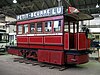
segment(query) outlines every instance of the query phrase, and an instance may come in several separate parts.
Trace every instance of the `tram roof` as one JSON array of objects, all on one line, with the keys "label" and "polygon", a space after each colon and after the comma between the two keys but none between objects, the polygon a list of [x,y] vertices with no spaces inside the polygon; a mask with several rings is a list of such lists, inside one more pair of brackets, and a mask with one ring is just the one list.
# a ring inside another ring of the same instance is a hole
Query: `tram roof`
[{"label": "tram roof", "polygon": [[69,21],[70,19],[74,21],[78,21],[89,20],[93,19],[94,17],[91,15],[80,12],[76,13],[73,13],[65,14],[67,20]]}]

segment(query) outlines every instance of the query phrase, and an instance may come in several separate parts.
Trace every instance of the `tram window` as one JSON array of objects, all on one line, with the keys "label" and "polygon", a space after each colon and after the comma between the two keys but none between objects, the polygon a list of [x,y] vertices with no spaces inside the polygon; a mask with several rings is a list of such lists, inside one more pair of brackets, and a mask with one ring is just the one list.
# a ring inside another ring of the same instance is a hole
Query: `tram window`
[{"label": "tram window", "polygon": [[28,24],[25,24],[24,27],[24,33],[28,33]]},{"label": "tram window", "polygon": [[22,34],[22,25],[18,25],[18,34]]},{"label": "tram window", "polygon": [[64,32],[68,32],[68,25],[64,25]]},{"label": "tram window", "polygon": [[42,22],[38,22],[40,23],[37,23],[37,32],[42,32]]},{"label": "tram window", "polygon": [[32,23],[30,25],[30,33],[34,33],[35,29],[35,25],[36,24]]},{"label": "tram window", "polygon": [[54,32],[58,32],[61,31],[61,21],[54,21]]},{"label": "tram window", "polygon": [[52,28],[52,22],[50,21],[46,22],[45,23],[45,32],[51,32]]}]

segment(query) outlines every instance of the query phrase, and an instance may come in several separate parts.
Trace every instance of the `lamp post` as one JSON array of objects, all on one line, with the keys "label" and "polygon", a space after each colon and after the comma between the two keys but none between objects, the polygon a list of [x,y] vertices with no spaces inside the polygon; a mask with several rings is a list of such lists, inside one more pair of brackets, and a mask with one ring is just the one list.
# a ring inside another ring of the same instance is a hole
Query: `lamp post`
[{"label": "lamp post", "polygon": [[58,0],[58,6],[61,6],[61,0]]}]

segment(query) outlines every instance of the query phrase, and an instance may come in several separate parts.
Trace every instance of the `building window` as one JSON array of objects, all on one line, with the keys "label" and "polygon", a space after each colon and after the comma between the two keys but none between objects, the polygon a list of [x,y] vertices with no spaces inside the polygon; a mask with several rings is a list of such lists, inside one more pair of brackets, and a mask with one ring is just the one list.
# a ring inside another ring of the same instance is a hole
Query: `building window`
[{"label": "building window", "polygon": [[18,25],[18,34],[22,34],[22,25]]},{"label": "building window", "polygon": [[31,23],[30,26],[30,33],[34,33],[35,31],[35,23]]},{"label": "building window", "polygon": [[95,35],[95,40],[98,41],[99,41],[99,35]]},{"label": "building window", "polygon": [[24,32],[25,34],[28,33],[28,24],[25,24],[24,27]]},{"label": "building window", "polygon": [[54,21],[54,32],[60,32],[61,30],[61,20],[57,20],[59,21]]},{"label": "building window", "polygon": [[37,32],[42,32],[42,22],[38,22],[40,23],[37,23]]},{"label": "building window", "polygon": [[52,22],[50,21],[46,22],[45,23],[45,32],[51,32],[52,28]]}]

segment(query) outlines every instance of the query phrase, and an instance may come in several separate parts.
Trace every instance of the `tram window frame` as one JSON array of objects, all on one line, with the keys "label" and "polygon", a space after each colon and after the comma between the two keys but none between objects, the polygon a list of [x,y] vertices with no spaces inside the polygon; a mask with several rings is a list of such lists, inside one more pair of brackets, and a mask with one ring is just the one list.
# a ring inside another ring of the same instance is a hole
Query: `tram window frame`
[{"label": "tram window frame", "polygon": [[[62,26],[62,20],[55,20],[52,22],[54,22],[53,25],[53,32],[55,33],[62,32],[62,27],[61,29]],[[61,22],[59,24],[60,24],[60,28],[58,24],[58,26],[60,29],[59,31],[55,31],[54,27],[57,27],[55,24],[55,21],[57,22],[57,21]]]},{"label": "tram window frame", "polygon": [[[37,22],[36,25],[36,33],[43,33],[43,22]],[[38,24],[41,23],[41,29],[38,28]],[[41,30],[42,31],[37,31],[37,30]]]},{"label": "tram window frame", "polygon": [[[29,24],[24,24],[23,27],[23,34],[28,34],[29,32]],[[25,25],[27,25],[27,29],[24,28]],[[27,32],[24,31],[27,30]]]},{"label": "tram window frame", "polygon": [[[52,31],[52,27],[53,21],[45,21],[44,26],[44,32],[47,33],[51,33]],[[50,22],[50,25],[48,26],[45,25],[49,22]],[[47,29],[50,28],[50,31],[46,31],[46,29]]]},{"label": "tram window frame", "polygon": [[[36,32],[36,25],[35,24],[37,23],[30,23],[30,34],[32,34]],[[32,30],[31,27],[32,29],[31,25],[35,26],[34,27]],[[32,31],[33,29],[33,33]]]},{"label": "tram window frame", "polygon": [[[21,34],[23,34],[23,25],[17,25],[17,34],[21,35]],[[19,29],[19,26],[21,26],[21,28]],[[19,30],[21,30],[19,31]],[[20,33],[19,32],[20,32]]]}]

